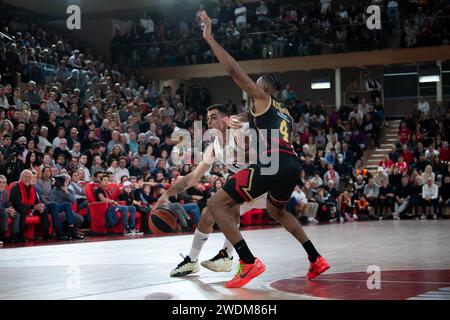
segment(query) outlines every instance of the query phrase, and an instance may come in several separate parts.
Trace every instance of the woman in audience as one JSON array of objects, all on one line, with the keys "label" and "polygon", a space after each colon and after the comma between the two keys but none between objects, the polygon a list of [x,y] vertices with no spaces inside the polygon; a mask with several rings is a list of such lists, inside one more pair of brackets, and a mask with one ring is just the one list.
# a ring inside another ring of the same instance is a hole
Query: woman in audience
[{"label": "woman in audience", "polygon": [[427,165],[425,168],[425,169],[421,176],[422,182],[422,184],[426,184],[429,178],[431,178],[433,183],[435,182],[435,174],[431,165]]},{"label": "woman in audience", "polygon": [[[49,198],[49,202],[47,205],[50,211],[59,215],[59,219],[54,219],[53,222],[56,234],[56,238],[59,240],[64,240],[67,238],[63,234],[62,223],[66,222],[67,226],[67,234],[70,239],[84,239],[84,234],[77,229],[82,225],[84,220],[82,216],[72,211],[72,203],[76,202],[75,193],[69,190],[70,177],[65,175],[55,176],[55,186],[51,192]],[[52,217],[55,217],[54,213]]]}]

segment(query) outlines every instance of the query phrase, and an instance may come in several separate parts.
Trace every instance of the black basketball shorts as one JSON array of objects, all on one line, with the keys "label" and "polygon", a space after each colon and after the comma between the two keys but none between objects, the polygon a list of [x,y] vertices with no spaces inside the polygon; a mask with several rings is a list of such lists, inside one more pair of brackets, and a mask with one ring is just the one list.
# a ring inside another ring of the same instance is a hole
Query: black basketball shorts
[{"label": "black basketball shorts", "polygon": [[289,200],[299,180],[300,168],[299,160],[296,156],[280,153],[279,160],[279,167],[276,173],[270,175],[264,174],[260,170],[266,166],[259,164],[254,164],[238,172],[228,180],[228,181],[223,187],[224,190],[236,203],[241,204],[245,202],[249,202],[259,197],[267,192],[269,201],[278,208],[283,208]]}]

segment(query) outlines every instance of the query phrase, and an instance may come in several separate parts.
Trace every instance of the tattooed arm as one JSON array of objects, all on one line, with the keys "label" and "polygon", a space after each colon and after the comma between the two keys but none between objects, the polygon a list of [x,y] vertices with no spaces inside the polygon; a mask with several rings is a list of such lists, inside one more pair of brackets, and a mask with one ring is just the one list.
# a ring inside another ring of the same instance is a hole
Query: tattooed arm
[{"label": "tattooed arm", "polygon": [[156,204],[153,208],[153,210],[163,205],[168,202],[170,197],[175,196],[180,193],[195,185],[196,182],[208,171],[215,160],[213,149],[213,145],[211,143],[206,149],[202,160],[195,170],[185,176],[181,178],[166,191],[158,200]]}]

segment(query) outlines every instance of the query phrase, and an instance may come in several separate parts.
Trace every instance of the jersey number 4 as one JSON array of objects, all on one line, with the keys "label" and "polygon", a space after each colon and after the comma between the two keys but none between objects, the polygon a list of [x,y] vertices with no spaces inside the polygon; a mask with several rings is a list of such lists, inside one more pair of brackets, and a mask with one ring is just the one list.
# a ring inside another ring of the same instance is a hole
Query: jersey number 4
[{"label": "jersey number 4", "polygon": [[286,120],[282,120],[282,122],[280,124],[280,129],[279,129],[284,141],[288,143],[289,143],[289,135],[287,122]]}]

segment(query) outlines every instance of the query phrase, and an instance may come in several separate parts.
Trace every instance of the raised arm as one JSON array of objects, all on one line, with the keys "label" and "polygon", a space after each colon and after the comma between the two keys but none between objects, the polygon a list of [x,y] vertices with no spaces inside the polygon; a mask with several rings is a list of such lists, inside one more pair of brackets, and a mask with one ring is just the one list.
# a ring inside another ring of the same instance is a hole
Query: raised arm
[{"label": "raised arm", "polygon": [[258,87],[254,81],[249,77],[236,61],[214,38],[212,34],[212,23],[205,10],[201,14],[201,18],[204,24],[203,36],[208,43],[215,55],[226,71],[232,78],[234,82],[254,100],[254,104],[255,112],[258,113],[265,110],[269,102],[270,96],[266,94],[262,88]]}]

